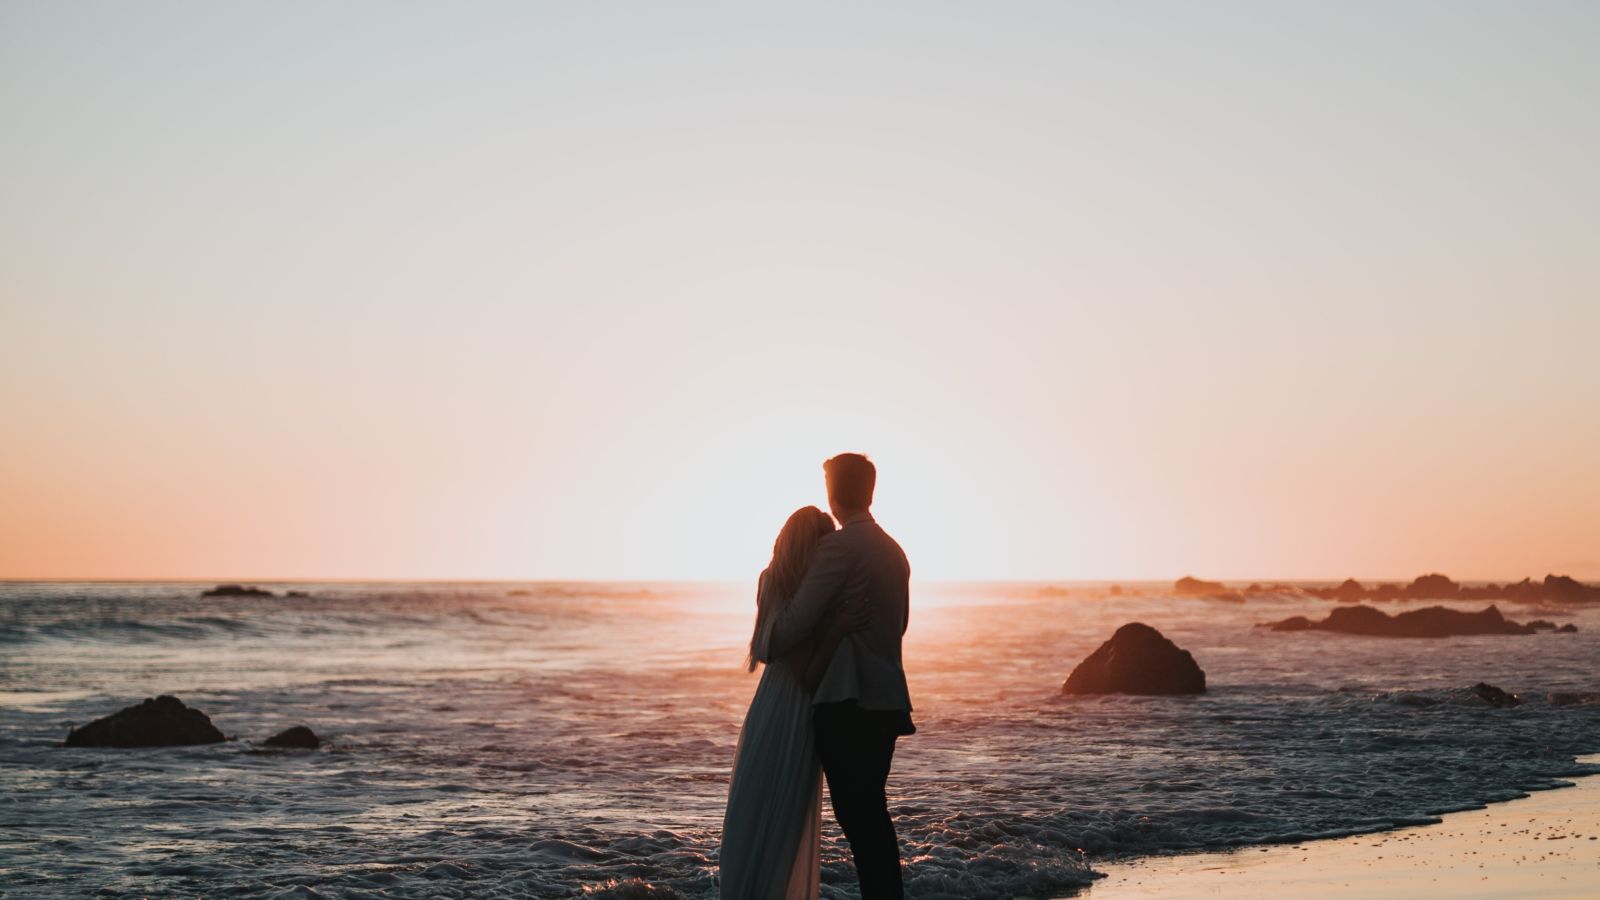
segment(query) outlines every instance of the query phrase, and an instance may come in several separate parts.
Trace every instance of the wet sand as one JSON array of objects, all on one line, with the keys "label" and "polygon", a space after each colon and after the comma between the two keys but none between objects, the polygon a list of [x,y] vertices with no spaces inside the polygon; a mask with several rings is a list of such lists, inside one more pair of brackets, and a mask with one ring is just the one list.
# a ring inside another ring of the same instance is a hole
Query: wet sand
[{"label": "wet sand", "polygon": [[1600,896],[1600,777],[1577,779],[1575,787],[1544,791],[1484,809],[1448,814],[1437,824],[1320,842],[1233,851],[1148,858],[1129,863],[1094,867],[1108,875],[1079,896],[1102,900],[1199,897],[1260,898],[1307,900],[1360,897],[1589,898]]}]

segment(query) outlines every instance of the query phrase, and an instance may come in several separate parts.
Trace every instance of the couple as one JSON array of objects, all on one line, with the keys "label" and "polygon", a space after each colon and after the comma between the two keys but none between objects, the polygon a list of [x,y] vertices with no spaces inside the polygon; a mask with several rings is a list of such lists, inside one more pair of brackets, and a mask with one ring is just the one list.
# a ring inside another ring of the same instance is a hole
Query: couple
[{"label": "couple", "polygon": [[828,460],[823,466],[832,518],[811,506],[791,514],[776,540],[772,561],[760,577],[749,665],[766,664],[740,735],[730,787],[720,855],[721,895],[725,900],[812,900],[820,890],[821,777],[825,774],[836,819],[850,844],[863,900],[903,896],[898,841],[887,810],[885,789],[897,737],[915,732],[901,658],[901,639],[907,624],[909,564],[900,547],[869,514],[877,472],[864,455],[846,453]]}]

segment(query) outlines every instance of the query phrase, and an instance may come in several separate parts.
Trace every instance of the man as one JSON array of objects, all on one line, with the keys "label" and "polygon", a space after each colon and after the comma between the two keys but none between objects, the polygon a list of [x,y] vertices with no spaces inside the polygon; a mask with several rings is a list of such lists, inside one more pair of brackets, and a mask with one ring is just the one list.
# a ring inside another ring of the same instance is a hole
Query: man
[{"label": "man", "polygon": [[876,477],[875,465],[863,455],[847,452],[826,461],[823,466],[831,512],[842,527],[819,541],[810,568],[788,608],[775,623],[770,649],[776,657],[810,636],[837,601],[867,604],[873,617],[865,629],[851,633],[839,645],[813,697],[815,741],[837,820],[850,845],[864,900],[903,897],[898,840],[887,810],[886,786],[897,737],[914,733],[910,715],[911,707],[901,659],[901,644],[909,613],[909,564],[900,546],[877,525],[870,512]]}]

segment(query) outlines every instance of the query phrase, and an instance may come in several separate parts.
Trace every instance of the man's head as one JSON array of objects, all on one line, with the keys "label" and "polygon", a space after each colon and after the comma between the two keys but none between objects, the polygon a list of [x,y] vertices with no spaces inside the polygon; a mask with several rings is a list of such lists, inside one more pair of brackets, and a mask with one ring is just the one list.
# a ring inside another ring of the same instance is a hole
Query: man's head
[{"label": "man's head", "polygon": [[875,465],[864,455],[856,453],[843,453],[828,460],[823,464],[830,508],[833,515],[842,524],[852,515],[869,510],[872,503],[876,477]]}]

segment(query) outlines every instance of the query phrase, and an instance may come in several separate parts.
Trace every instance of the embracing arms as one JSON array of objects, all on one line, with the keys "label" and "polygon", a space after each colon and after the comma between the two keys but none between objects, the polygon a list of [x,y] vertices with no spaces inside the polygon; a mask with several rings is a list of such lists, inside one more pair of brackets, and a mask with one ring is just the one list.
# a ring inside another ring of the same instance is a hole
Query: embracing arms
[{"label": "embracing arms", "polygon": [[769,653],[774,657],[787,652],[812,636],[832,606],[839,588],[850,573],[850,557],[836,533],[823,537],[818,543],[814,557],[795,596],[775,622],[770,641]]},{"label": "embracing arms", "polygon": [[852,603],[846,602],[835,606],[830,612],[827,622],[807,658],[801,680],[807,693],[814,694],[821,682],[839,645],[847,634],[865,628],[871,621],[871,608],[869,604],[858,602]]}]

